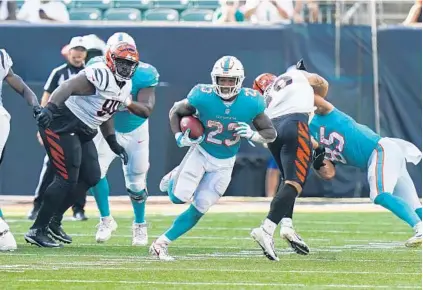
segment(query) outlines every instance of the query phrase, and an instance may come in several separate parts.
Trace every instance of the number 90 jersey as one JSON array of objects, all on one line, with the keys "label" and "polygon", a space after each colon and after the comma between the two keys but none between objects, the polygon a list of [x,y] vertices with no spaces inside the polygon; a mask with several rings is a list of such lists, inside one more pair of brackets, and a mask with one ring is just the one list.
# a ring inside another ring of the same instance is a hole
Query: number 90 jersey
[{"label": "number 90 jersey", "polygon": [[234,130],[237,126],[237,122],[244,122],[249,123],[253,121],[256,116],[264,112],[265,104],[263,96],[251,89],[246,88],[242,88],[240,92],[234,101],[230,103],[224,101],[214,92],[212,85],[198,84],[190,92],[187,98],[188,102],[197,109],[197,116],[202,123],[205,129],[205,139],[200,145],[207,153],[216,158],[223,159],[234,157],[238,153],[240,145],[240,137],[236,135]]},{"label": "number 90 jersey", "polygon": [[368,163],[374,149],[376,148],[381,137],[369,128],[356,122],[354,119],[339,110],[335,108],[329,114],[323,115],[315,114],[309,125],[310,133],[318,143],[325,147],[326,153],[326,158],[336,163],[346,164],[363,169],[367,169]]},{"label": "number 90 jersey", "polygon": [[98,62],[87,67],[79,73],[85,73],[87,80],[93,84],[96,90],[95,95],[85,96],[71,96],[66,100],[65,104],[73,114],[88,126],[93,129],[97,129],[100,125],[108,120],[117,110],[120,104],[125,102],[130,96],[132,85],[132,80],[127,80],[122,88],[119,87],[113,74],[104,62]]},{"label": "number 90 jersey", "polygon": [[292,70],[285,73],[276,78],[276,79],[265,92],[266,99],[268,106],[265,113],[272,119],[288,114],[299,113],[310,113],[314,111],[314,91],[305,75],[300,70]]}]

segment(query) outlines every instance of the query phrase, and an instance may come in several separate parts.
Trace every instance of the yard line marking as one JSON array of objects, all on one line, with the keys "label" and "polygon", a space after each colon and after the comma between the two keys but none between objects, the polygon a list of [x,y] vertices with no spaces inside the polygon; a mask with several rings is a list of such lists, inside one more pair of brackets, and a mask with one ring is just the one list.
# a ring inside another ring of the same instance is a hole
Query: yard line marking
[{"label": "yard line marking", "polygon": [[[247,282],[198,282],[164,281],[139,281],[121,280],[117,281],[107,280],[81,280],[59,279],[18,279],[15,281],[24,282],[49,282],[72,283],[92,283],[127,284],[140,284],[163,285],[204,285],[227,286],[278,286],[301,287],[310,287],[310,285],[302,284],[278,283]],[[395,288],[400,289],[421,289],[421,285],[401,285],[397,286],[387,285],[365,285],[343,284],[329,284],[321,285],[317,284],[313,287],[347,288],[376,288],[391,289]]]},{"label": "yard line marking", "polygon": [[[352,262],[362,262],[401,263],[416,263],[421,264],[421,259],[411,260],[407,260],[365,259],[347,259],[337,260],[326,258],[289,258],[288,261],[322,261],[339,263]],[[86,254],[46,254],[44,251],[38,254],[26,253],[18,253],[3,253],[2,256],[24,256],[47,257],[85,257],[98,259],[103,258],[108,260],[113,259],[122,260],[122,255],[104,255],[94,254],[90,255]],[[246,256],[234,255],[230,256],[226,253],[222,253],[220,254],[192,254],[184,256],[175,255],[173,256],[179,260],[202,260],[206,259],[215,260],[251,260],[251,256]],[[156,258],[145,256],[138,256],[125,256],[124,260],[128,261],[132,260],[138,263],[153,262],[160,262]],[[261,251],[259,256],[263,257]]]},{"label": "yard line marking", "polygon": [[[68,266],[69,263],[48,263],[52,267],[45,266],[41,267],[38,265],[34,267],[30,265],[27,265],[25,270],[31,270],[36,271],[41,270],[46,271],[54,269],[61,270],[80,270],[82,265],[84,270],[114,270],[137,271],[188,271],[193,272],[197,271],[202,272],[228,272],[251,273],[257,273],[257,269],[244,269],[222,268],[171,268],[164,267],[156,268],[143,268],[143,269],[127,267],[103,267],[99,268],[98,266],[103,266],[100,264],[93,265],[89,264],[89,265],[82,263],[78,264],[76,263],[72,266]],[[266,270],[266,272],[271,273],[287,273],[324,274],[328,274],[367,275],[422,275],[418,272],[379,272],[359,271],[355,272],[347,271],[303,270]],[[95,267],[88,267],[90,266],[97,266]]]}]

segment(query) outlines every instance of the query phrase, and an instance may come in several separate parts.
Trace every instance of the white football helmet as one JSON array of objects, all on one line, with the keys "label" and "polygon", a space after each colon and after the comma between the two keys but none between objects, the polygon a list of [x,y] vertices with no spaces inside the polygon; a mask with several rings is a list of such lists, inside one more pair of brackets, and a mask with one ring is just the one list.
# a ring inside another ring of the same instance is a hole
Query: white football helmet
[{"label": "white football helmet", "polygon": [[[240,92],[243,82],[245,78],[244,73],[244,69],[242,64],[236,57],[232,56],[224,56],[215,63],[211,73],[213,88],[214,92],[218,95],[223,99],[229,99],[235,96]],[[219,85],[219,77],[226,78],[235,78],[235,83],[233,86],[223,85]]]},{"label": "white football helmet", "polygon": [[122,32],[118,32],[114,34],[107,40],[107,46],[108,48],[120,42],[125,42],[132,45],[136,47],[135,41],[134,40],[129,34]]}]

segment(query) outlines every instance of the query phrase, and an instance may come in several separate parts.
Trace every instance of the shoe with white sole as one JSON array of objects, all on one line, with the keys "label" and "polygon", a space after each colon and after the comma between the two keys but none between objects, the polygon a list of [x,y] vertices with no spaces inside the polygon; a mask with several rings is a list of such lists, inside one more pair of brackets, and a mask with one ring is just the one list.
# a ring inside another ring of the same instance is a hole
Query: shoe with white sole
[{"label": "shoe with white sole", "polygon": [[4,218],[0,218],[0,251],[13,251],[17,249],[17,246],[16,241],[13,235],[10,231],[10,229],[8,225],[3,219]]},{"label": "shoe with white sole", "polygon": [[279,261],[279,259],[274,248],[274,243],[273,236],[268,233],[261,227],[252,230],[251,235],[250,233],[251,236],[258,244],[262,249],[265,256],[270,260]]},{"label": "shoe with white sole", "polygon": [[157,257],[160,260],[167,261],[171,261],[175,260],[173,257],[168,254],[168,245],[167,243],[159,242],[158,243],[157,240],[153,242],[149,249],[149,253],[153,256]]},{"label": "shoe with white sole", "polygon": [[405,244],[406,247],[418,247],[422,245],[422,224],[421,222],[414,227],[415,233],[415,235],[406,241]]},{"label": "shoe with white sole", "polygon": [[118,225],[117,224],[113,218],[114,217],[109,216],[108,217],[104,217],[100,219],[100,223],[95,227],[97,227],[96,240],[98,243],[102,243],[107,241],[110,239],[113,232],[116,231]]},{"label": "shoe with white sole", "polygon": [[296,232],[292,224],[292,220],[288,218],[287,218],[282,219],[280,234],[281,238],[285,240],[290,247],[298,254],[303,255],[308,255],[310,251],[308,246],[303,240]]},{"label": "shoe with white sole", "polygon": [[148,243],[147,224],[147,223],[143,222],[145,223],[133,223],[132,228],[132,245],[135,246],[146,246]]}]

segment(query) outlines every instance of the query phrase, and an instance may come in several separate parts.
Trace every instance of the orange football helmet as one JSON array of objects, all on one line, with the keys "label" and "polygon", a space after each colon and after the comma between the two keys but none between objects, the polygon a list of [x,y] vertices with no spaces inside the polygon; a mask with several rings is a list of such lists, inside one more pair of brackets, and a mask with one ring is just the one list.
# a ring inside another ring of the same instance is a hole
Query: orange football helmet
[{"label": "orange football helmet", "polygon": [[261,94],[264,94],[265,90],[267,89],[269,85],[273,83],[273,82],[276,78],[276,76],[270,73],[264,73],[256,77],[256,78],[253,83],[253,89],[257,91]]},{"label": "orange football helmet", "polygon": [[107,49],[106,54],[106,63],[115,76],[118,81],[123,81],[131,79],[139,63],[139,55],[137,50],[135,46],[125,42],[120,42],[114,45],[113,45]]}]

